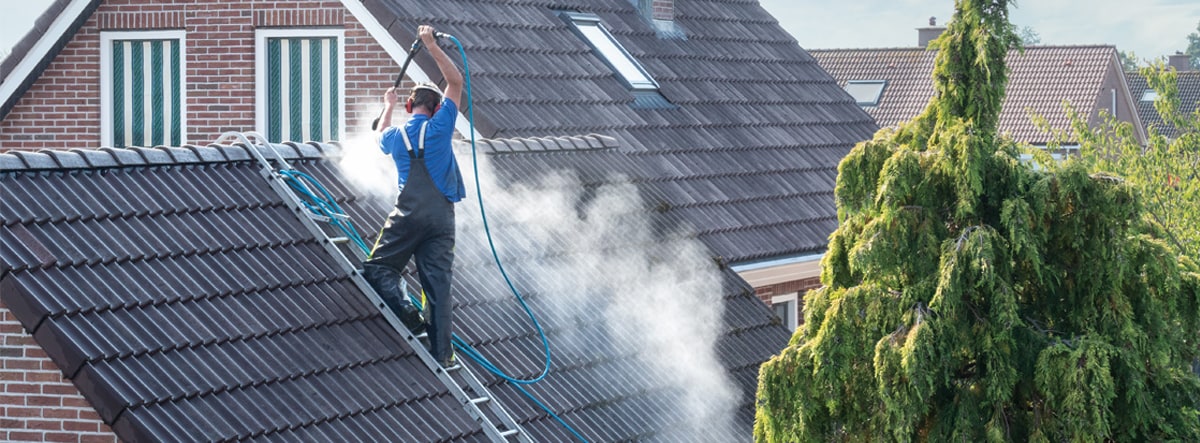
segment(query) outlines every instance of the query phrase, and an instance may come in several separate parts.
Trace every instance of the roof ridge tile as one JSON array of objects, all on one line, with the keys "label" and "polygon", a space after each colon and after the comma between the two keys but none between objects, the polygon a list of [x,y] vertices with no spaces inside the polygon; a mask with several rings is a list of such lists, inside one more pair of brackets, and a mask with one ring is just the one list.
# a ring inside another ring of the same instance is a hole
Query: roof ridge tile
[{"label": "roof ridge tile", "polygon": [[118,166],[128,166],[143,165],[147,164],[146,160],[137,153],[124,148],[118,148],[104,147],[99,150],[107,152],[114,158],[114,160]]},{"label": "roof ridge tile", "polygon": [[208,146],[198,146],[187,144],[182,147],[193,151],[197,158],[198,158],[203,162],[219,162],[228,160],[219,149]]},{"label": "roof ridge tile", "polygon": [[47,154],[58,164],[59,168],[69,169],[76,168],[84,168],[89,165],[79,153],[66,151],[59,151],[49,150],[44,152]]},{"label": "roof ridge tile", "polygon": [[240,161],[249,160],[253,158],[249,151],[243,145],[222,145],[213,143],[215,144],[209,144],[208,147],[215,149],[221,152],[225,158],[231,161]]},{"label": "roof ridge tile", "polygon": [[32,152],[24,151],[13,151],[12,153],[20,158],[27,167],[29,169],[58,169],[58,166],[55,160],[48,155],[45,151]]},{"label": "roof ridge tile", "polygon": [[0,172],[17,171],[26,169],[28,167],[21,158],[11,153],[0,153]]},{"label": "roof ridge tile", "polygon": [[199,163],[201,161],[194,151],[185,148],[177,147],[169,147],[162,146],[154,148],[161,150],[169,155],[175,163]]},{"label": "roof ridge tile", "polygon": [[81,149],[76,148],[69,151],[78,153],[86,163],[88,167],[92,168],[107,167],[113,167],[118,166],[114,157],[109,153],[105,153],[97,150]]},{"label": "roof ridge tile", "polygon": [[157,148],[139,147],[135,146],[135,147],[128,148],[135,152],[136,152],[146,160],[147,164],[157,165],[173,163],[173,160],[170,154],[165,150],[161,148]]}]

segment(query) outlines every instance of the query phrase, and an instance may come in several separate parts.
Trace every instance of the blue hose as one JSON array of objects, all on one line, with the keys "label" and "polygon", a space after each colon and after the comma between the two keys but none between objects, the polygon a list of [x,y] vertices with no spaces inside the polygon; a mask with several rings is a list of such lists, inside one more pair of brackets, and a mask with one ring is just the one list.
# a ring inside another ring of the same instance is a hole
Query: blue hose
[{"label": "blue hose", "polygon": [[544,349],[544,367],[539,375],[531,379],[517,379],[508,375],[494,365],[468,344],[455,335],[454,340],[456,347],[468,356],[475,360],[483,367],[497,376],[517,385],[535,383],[545,378],[551,367],[552,358],[548,340],[543,329],[535,316],[507,273],[498,255],[489,226],[483,199],[479,177],[473,113],[472,92],[469,68],[464,48],[455,36],[447,36],[457,47],[464,63],[464,73],[467,101],[468,118],[471,126],[470,137],[472,148],[472,165],[474,173],[476,192],[478,198],[480,213],[487,241],[494,261],[511,292],[516,298],[539,334]]}]

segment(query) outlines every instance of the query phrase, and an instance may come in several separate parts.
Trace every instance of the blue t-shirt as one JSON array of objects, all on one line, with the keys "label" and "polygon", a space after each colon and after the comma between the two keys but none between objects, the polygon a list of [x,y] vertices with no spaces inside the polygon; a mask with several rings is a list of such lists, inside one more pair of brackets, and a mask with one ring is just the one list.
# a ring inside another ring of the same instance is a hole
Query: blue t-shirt
[{"label": "blue t-shirt", "polygon": [[410,167],[410,160],[405,143],[400,137],[406,133],[414,149],[419,149],[419,135],[422,123],[429,122],[425,135],[425,162],[434,183],[450,202],[459,202],[465,195],[465,186],[452,147],[454,128],[458,113],[455,103],[449,99],[444,99],[440,107],[432,117],[424,115],[415,115],[407,121],[403,128],[394,126],[385,129],[380,139],[381,152],[392,156],[398,173],[398,183],[401,190],[405,185]]}]

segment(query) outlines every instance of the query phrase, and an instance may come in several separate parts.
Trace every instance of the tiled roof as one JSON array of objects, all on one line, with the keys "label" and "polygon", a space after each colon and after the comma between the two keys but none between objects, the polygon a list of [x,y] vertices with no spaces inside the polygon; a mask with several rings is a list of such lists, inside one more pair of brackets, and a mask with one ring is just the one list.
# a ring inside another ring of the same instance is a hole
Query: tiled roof
[{"label": "tiled roof", "polygon": [[[469,58],[479,127],[486,137],[526,137],[596,133],[615,137],[645,170],[641,183],[649,186],[668,217],[689,220],[701,229],[699,237],[729,263],[823,252],[837,223],[832,191],[838,163],[854,144],[870,137],[878,127],[767,12],[754,1],[674,1],[675,21],[687,38],[662,38],[629,0],[522,2],[499,0],[450,0],[433,2],[412,0],[369,0],[364,3],[398,42],[412,41],[417,24],[429,23],[459,38]],[[661,86],[660,92],[675,107],[647,109],[556,13],[556,9],[595,14],[625,48]],[[427,56],[416,59],[425,72],[437,72]]]},{"label": "tiled roof", "polygon": [[[1085,116],[1094,112],[1106,71],[1115,60],[1115,49],[1110,46],[1036,46],[1025,48],[1024,53],[1014,50],[1009,53],[1006,61],[1011,72],[999,120],[1000,132],[1009,134],[1016,140],[1043,146],[1049,139],[1049,135],[1035,126],[1029,117],[1031,112],[1045,117],[1052,128],[1066,129],[1069,121],[1062,107],[1063,100],[1068,101]],[[911,119],[921,113],[933,95],[931,78],[936,51],[928,51],[918,48],[888,48],[884,49],[845,49],[809,50],[814,58],[843,85],[849,80],[888,80],[879,106],[865,108],[881,126],[892,126]]]},{"label": "tiled roof", "polygon": [[[266,182],[245,148],[215,145],[207,147],[117,149],[0,153],[0,182],[6,197],[0,208],[0,298],[124,441],[270,440],[287,441],[477,441],[485,436],[304,227]],[[578,286],[583,281],[623,278],[610,268],[591,268],[550,281],[529,271],[533,264],[561,261],[567,237],[511,252],[510,270],[519,288],[535,288],[526,294],[554,346],[554,372],[529,390],[592,441],[684,438],[679,397],[687,394],[624,346],[600,317],[608,305],[645,302],[639,287],[622,287],[616,294]],[[481,235],[459,234],[455,277],[456,333],[520,377],[536,374],[540,356],[534,336],[484,253]],[[735,432],[749,436],[758,365],[785,344],[789,334],[732,271],[722,269],[714,297],[723,308],[715,356],[737,389]],[[481,144],[501,178],[535,187],[544,172],[568,170],[588,189],[645,174],[645,166],[616,151],[614,138],[588,136],[496,141]],[[361,195],[325,156],[330,145],[291,145],[290,162],[323,182],[365,233],[375,233],[389,206]],[[558,424],[490,373],[482,379],[536,441],[561,441],[570,437]],[[614,255],[668,254],[690,237],[666,218],[654,222],[667,237],[609,239]],[[520,245],[525,233],[503,223],[494,227],[499,245]],[[555,309],[567,299],[595,311]],[[478,216],[470,203],[459,206],[461,220]],[[584,297],[539,288],[571,289]]]},{"label": "tiled roof", "polygon": [[[1130,92],[1136,104],[1141,120],[1148,131],[1153,127],[1158,133],[1172,139],[1178,135],[1178,130],[1172,125],[1166,124],[1154,106],[1154,100],[1141,100],[1143,96],[1150,88],[1144,76],[1137,72],[1126,72],[1126,77]],[[1176,72],[1177,78],[1177,84],[1180,102],[1180,112],[1185,115],[1189,115],[1195,112],[1200,105],[1200,71]]]}]

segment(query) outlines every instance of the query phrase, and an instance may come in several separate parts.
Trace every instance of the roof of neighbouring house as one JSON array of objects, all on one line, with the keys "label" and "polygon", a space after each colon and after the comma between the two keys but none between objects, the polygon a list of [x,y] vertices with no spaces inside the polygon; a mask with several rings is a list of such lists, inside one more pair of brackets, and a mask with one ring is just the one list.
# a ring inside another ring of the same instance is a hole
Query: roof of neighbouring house
[{"label": "roof of neighbouring house", "polygon": [[[1138,113],[1148,132],[1153,127],[1158,133],[1170,138],[1175,138],[1178,134],[1178,129],[1173,125],[1167,124],[1154,106],[1156,95],[1144,76],[1137,72],[1125,72],[1130,92],[1137,105]],[[1176,72],[1176,82],[1180,104],[1179,111],[1184,115],[1190,115],[1200,108],[1200,71]]]},{"label": "roof of neighbouring house", "polygon": [[[247,148],[214,144],[206,147],[115,149],[0,153],[0,182],[6,194],[0,218],[0,298],[124,441],[246,440],[341,441],[385,438],[398,441],[471,441],[485,438],[473,421],[380,314],[265,181]],[[529,390],[581,433],[594,441],[681,438],[680,387],[650,366],[655,358],[631,351],[621,340],[639,340],[602,319],[610,307],[647,302],[643,288],[618,285],[619,291],[572,287],[587,279],[620,279],[622,274],[604,266],[547,281],[529,269],[597,251],[566,251],[573,238],[541,239],[535,248],[508,250],[510,270],[548,334],[554,350],[554,371]],[[541,367],[540,345],[486,254],[480,234],[459,234],[455,275],[456,332],[514,375],[532,377]],[[749,436],[758,365],[785,344],[789,334],[735,273],[712,265],[719,277],[713,300],[722,306],[714,353],[737,392],[734,430]],[[585,190],[642,176],[645,168],[617,151],[615,139],[596,135],[485,142],[480,147],[509,185],[539,186],[537,177],[556,171],[569,171]],[[389,205],[358,192],[326,155],[338,151],[334,145],[288,145],[284,152],[295,168],[317,177],[366,233],[376,232]],[[649,213],[659,234],[655,238],[607,238],[606,253],[621,257],[651,253],[669,261],[676,245],[692,241],[686,227],[635,206],[622,213],[633,218]],[[554,420],[493,375],[483,373],[483,381],[537,442],[570,438]],[[501,247],[529,242],[518,224],[500,222],[492,228]],[[478,217],[476,209],[460,204],[460,218]],[[563,311],[565,300],[583,304],[577,310]],[[545,287],[581,293],[571,297]],[[641,306],[658,313],[669,306]]]},{"label": "roof of neighbouring house", "polygon": [[[1109,46],[1030,46],[1021,51],[1010,51],[1006,61],[1011,72],[999,120],[1000,132],[1009,134],[1016,140],[1036,145],[1045,145],[1052,137],[1032,122],[1030,114],[1042,115],[1053,129],[1068,129],[1069,119],[1062,104],[1065,100],[1087,117],[1097,108],[1097,102],[1106,73],[1116,59],[1115,47]],[[865,108],[881,126],[893,126],[912,119],[923,111],[933,95],[932,72],[937,51],[909,48],[809,50],[813,57],[843,85],[852,80],[887,80],[879,105]]]}]

